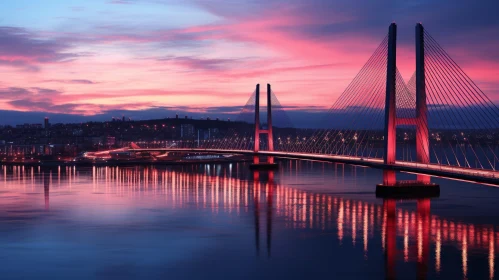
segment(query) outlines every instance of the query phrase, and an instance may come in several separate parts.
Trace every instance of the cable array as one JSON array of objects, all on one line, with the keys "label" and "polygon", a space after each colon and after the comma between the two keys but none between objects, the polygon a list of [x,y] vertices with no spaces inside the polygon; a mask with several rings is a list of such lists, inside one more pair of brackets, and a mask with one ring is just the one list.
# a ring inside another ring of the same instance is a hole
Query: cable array
[{"label": "cable array", "polygon": [[388,42],[388,36],[386,36],[369,59],[349,85],[329,110],[323,121],[326,128],[318,130],[298,148],[298,151],[303,152],[339,155],[362,157],[375,157],[380,159],[383,155],[382,144],[384,116],[384,105],[386,82],[386,73]]},{"label": "cable array", "polygon": [[[471,168],[496,170],[498,159],[499,109],[478,87],[443,49],[428,32],[424,30],[424,50],[426,103],[426,107],[416,108],[416,74],[406,83],[397,68],[395,79],[396,94],[397,142],[396,160],[407,162],[425,161],[434,164]],[[348,156],[353,157],[382,159],[384,155],[384,131],[388,42],[387,35],[345,90],[331,107],[323,120],[321,129],[295,129],[273,90],[271,93],[274,149],[280,151]],[[256,92],[254,92],[231,127],[226,131],[225,136],[205,142],[203,148],[246,150],[251,150],[254,146],[254,113]],[[267,129],[267,106],[260,106],[260,129]],[[268,149],[266,136],[261,135],[260,150]],[[262,94],[260,98],[261,105],[266,103],[266,95]],[[427,130],[429,139],[420,139]],[[417,150],[422,151],[418,159]]]},{"label": "cable array", "polygon": [[[273,133],[274,151],[291,151],[296,150],[296,146],[300,145],[301,141],[309,135],[310,131],[306,129],[301,129],[295,128],[285,109],[281,104],[277,97],[276,93],[272,90],[271,92],[273,125]],[[261,144],[261,147],[266,144],[264,140]]]},{"label": "cable array", "polygon": [[220,134],[223,137],[217,137],[203,142],[200,148],[213,149],[247,150],[253,149],[253,137],[255,117],[254,113],[256,97],[256,91],[254,91],[233,122],[228,123],[227,131],[221,131]]},{"label": "cable array", "polygon": [[438,164],[482,169],[491,169],[495,170],[498,159],[498,153],[494,147],[498,144],[493,142],[497,135],[499,127],[499,111],[495,104],[489,99],[429,33],[425,30],[424,39],[426,88],[428,109],[428,124],[430,128],[431,161]]}]

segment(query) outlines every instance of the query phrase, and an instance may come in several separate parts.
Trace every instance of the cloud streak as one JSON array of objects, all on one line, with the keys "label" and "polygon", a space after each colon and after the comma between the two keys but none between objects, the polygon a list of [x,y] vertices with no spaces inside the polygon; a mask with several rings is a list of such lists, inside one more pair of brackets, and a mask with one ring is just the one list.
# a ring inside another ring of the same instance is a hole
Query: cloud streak
[{"label": "cloud streak", "polygon": [[44,80],[43,82],[55,83],[72,84],[78,84],[89,85],[96,84],[98,83],[90,80],[82,79],[74,79],[72,80]]}]

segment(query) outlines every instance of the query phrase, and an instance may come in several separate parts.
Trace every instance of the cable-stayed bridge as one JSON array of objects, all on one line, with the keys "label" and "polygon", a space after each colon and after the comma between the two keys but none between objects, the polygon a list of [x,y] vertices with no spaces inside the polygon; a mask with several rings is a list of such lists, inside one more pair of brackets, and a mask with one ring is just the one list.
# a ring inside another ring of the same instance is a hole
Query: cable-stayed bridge
[{"label": "cable-stayed bridge", "polygon": [[[426,30],[420,24],[416,24],[416,70],[410,80],[406,83],[397,69],[397,27],[394,22],[389,28],[389,32],[360,71],[329,110],[321,125],[322,129],[302,129],[294,128],[271,86],[267,85],[266,100],[260,100],[260,86],[258,85],[236,120],[223,136],[201,141],[179,142],[172,148],[130,149],[134,151],[157,151],[241,154],[254,156],[255,164],[260,163],[260,156],[265,156],[269,164],[274,164],[274,157],[327,161],[352,164],[417,173],[419,183],[429,183],[429,175],[476,181],[484,183],[499,184],[499,173],[495,167],[499,162],[499,110],[493,102],[469,77]],[[394,173],[386,172],[384,185],[396,185]],[[260,109],[260,103],[267,104]]]}]

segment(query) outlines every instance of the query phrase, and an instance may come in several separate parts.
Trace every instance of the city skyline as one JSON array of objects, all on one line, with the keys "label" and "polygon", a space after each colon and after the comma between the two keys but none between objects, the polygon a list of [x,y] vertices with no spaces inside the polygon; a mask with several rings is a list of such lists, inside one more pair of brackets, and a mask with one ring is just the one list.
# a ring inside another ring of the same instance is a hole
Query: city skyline
[{"label": "city skyline", "polygon": [[[407,4],[380,3],[374,4],[353,3],[349,4],[326,1],[315,1],[305,4],[298,1],[193,1],[74,1],[70,4],[62,1],[45,1],[43,5],[29,5],[29,1],[2,3],[3,9],[14,11],[3,16],[0,31],[0,67],[3,77],[0,85],[2,124],[36,122],[47,115],[55,122],[77,122],[91,120],[108,120],[112,117],[130,116],[135,119],[161,118],[177,114],[198,117],[226,117],[238,112],[250,94],[255,83],[272,83],[283,104],[292,109],[290,114],[312,117],[329,108],[343,91],[385,35],[387,23],[394,21],[400,26],[397,64],[406,82],[414,72],[414,23],[421,21],[463,69],[495,103],[499,98],[497,78],[499,54],[495,48],[499,22],[492,12],[497,5],[490,1],[479,6],[467,7],[464,1],[452,2],[453,8],[440,10],[448,1],[433,5],[424,1]],[[224,100],[224,107],[220,107],[220,100]]]}]

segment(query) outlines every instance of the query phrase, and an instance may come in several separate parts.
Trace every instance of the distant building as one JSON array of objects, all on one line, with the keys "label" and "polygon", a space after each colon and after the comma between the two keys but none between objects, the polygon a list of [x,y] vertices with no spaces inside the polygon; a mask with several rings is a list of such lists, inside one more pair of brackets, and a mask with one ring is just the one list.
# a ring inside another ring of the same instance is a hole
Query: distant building
[{"label": "distant building", "polygon": [[93,145],[102,145],[102,137],[94,136],[93,137],[89,137],[89,142]]},{"label": "distant building", "polygon": [[186,138],[193,137],[195,132],[195,129],[193,125],[191,124],[181,124],[181,138]]},{"label": "distant building", "polygon": [[210,132],[209,128],[208,130],[204,130],[203,137],[204,140],[207,140],[211,138]]},{"label": "distant building", "polygon": [[203,136],[205,140],[211,139],[213,136],[218,134],[219,130],[218,128],[207,128],[209,129],[205,129],[204,132]]},{"label": "distant building", "polygon": [[75,136],[82,136],[83,134],[83,130],[81,129],[76,129],[72,131],[72,135]]},{"label": "distant building", "polygon": [[49,120],[49,118],[47,117],[45,117],[44,122],[44,128],[47,129],[48,129],[50,125]]},{"label": "distant building", "polygon": [[42,124],[32,124],[26,123],[24,124],[19,124],[15,126],[18,129],[23,129],[38,128],[42,128]]},{"label": "distant building", "polygon": [[109,146],[111,146],[115,145],[116,141],[115,137],[109,136],[108,136],[106,140],[106,144]]},{"label": "distant building", "polygon": [[43,151],[43,155],[52,155],[52,151],[53,145],[44,145],[43,148],[44,148]]}]

